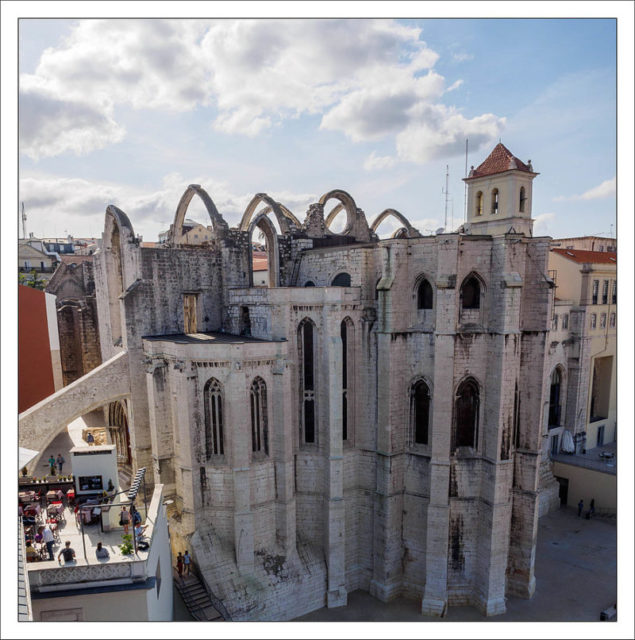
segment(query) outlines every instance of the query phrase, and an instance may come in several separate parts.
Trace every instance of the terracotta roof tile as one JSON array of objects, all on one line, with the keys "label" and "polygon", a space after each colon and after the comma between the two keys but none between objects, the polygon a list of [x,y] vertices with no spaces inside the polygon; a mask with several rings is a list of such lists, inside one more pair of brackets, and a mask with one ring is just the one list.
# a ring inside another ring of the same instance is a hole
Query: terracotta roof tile
[{"label": "terracotta roof tile", "polygon": [[616,264],[617,260],[617,254],[614,252],[609,252],[591,251],[572,249],[561,249],[553,248],[552,252],[562,256],[567,259],[580,264],[584,263],[597,264]]},{"label": "terracotta roof tile", "polygon": [[531,164],[526,164],[514,156],[502,143],[498,143],[484,162],[480,164],[477,168],[471,170],[468,179],[481,177],[505,172],[511,170],[517,170],[534,173]]},{"label": "terracotta roof tile", "polygon": [[260,258],[254,257],[253,260],[253,270],[256,271],[262,271],[267,270],[268,266],[268,263],[267,258]]}]

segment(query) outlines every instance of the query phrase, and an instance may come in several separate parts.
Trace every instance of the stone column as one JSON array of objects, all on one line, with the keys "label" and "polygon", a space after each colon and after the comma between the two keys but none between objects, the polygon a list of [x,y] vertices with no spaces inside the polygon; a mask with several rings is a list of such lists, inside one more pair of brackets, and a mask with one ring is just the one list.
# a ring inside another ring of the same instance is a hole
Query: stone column
[{"label": "stone column", "polygon": [[253,515],[251,511],[250,460],[251,443],[250,438],[250,407],[245,376],[242,370],[240,344],[234,348],[234,358],[232,358],[232,369],[226,381],[224,389],[225,398],[224,407],[227,417],[226,428],[231,429],[231,458],[234,494],[234,541],[237,567],[240,573],[252,573],[254,565],[254,542]]},{"label": "stone column", "polygon": [[343,451],[342,428],[342,374],[341,370],[342,350],[339,318],[330,316],[325,307],[324,320],[325,333],[322,343],[324,347],[323,360],[325,364],[323,377],[324,387],[327,391],[322,397],[328,406],[323,407],[326,417],[326,443],[322,453],[326,458],[326,489],[325,540],[324,545],[328,571],[327,584],[327,604],[329,608],[347,605],[345,565],[345,515],[343,495]]}]

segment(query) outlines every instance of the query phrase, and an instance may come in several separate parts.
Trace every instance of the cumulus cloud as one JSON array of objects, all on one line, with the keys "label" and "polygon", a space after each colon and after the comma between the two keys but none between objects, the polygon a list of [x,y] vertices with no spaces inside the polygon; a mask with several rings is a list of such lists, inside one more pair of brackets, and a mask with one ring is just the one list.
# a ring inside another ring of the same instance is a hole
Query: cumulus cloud
[{"label": "cumulus cloud", "polygon": [[465,53],[454,53],[452,56],[455,61],[460,62],[468,61],[474,59],[474,55],[473,54]]},{"label": "cumulus cloud", "polygon": [[395,164],[396,160],[390,156],[377,156],[374,150],[366,159],[364,163],[364,169],[368,171],[379,170],[391,167]]},{"label": "cumulus cloud", "polygon": [[616,195],[616,178],[615,177],[604,181],[599,185],[590,189],[579,195],[568,196],[559,196],[553,199],[556,201],[581,200],[590,200],[610,197]]},{"label": "cumulus cloud", "polygon": [[[233,135],[257,136],[286,119],[306,115],[321,115],[320,128],[340,132],[357,143],[395,135],[400,157],[416,163],[459,150],[451,139],[469,132],[477,139],[492,141],[499,133],[503,121],[490,114],[467,119],[438,103],[442,95],[458,88],[463,81],[457,80],[447,88],[445,78],[433,69],[440,56],[424,43],[420,29],[390,20],[90,20],[78,21],[70,35],[56,46],[45,50],[34,73],[21,75],[23,152],[35,157],[66,152],[84,153],[123,139],[124,130],[115,120],[116,106],[182,112],[207,107],[213,129]],[[410,148],[403,136],[413,134],[425,143],[422,153]],[[443,130],[440,135],[430,135],[431,111]]]},{"label": "cumulus cloud", "polygon": [[[226,183],[203,175],[187,178],[176,172],[164,176],[160,188],[148,192],[125,184],[69,178],[37,173],[23,175],[20,180],[19,195],[20,201],[24,201],[30,228],[36,235],[49,236],[57,235],[67,229],[77,236],[99,237],[103,229],[106,206],[114,204],[128,214],[136,234],[142,235],[146,241],[155,241],[161,231],[167,230],[172,222],[179,201],[188,184],[200,184],[210,195],[218,210],[230,226],[238,225],[247,206],[255,194],[248,193],[238,194],[233,192]],[[291,210],[302,221],[310,204],[318,199],[317,195],[285,191],[268,194]],[[212,223],[201,199],[195,196],[188,207],[187,216],[207,226]]]},{"label": "cumulus cloud", "polygon": [[399,159],[413,162],[424,163],[430,160],[461,154],[465,148],[465,139],[469,138],[472,148],[477,148],[496,138],[504,126],[506,118],[500,118],[492,114],[485,114],[470,119],[466,118],[454,108],[439,104],[417,104],[412,111],[412,119],[409,125],[397,135],[396,142]]},{"label": "cumulus cloud", "polygon": [[550,223],[555,217],[555,213],[542,213],[533,217],[534,221],[534,233],[541,232],[546,232],[550,227]]}]

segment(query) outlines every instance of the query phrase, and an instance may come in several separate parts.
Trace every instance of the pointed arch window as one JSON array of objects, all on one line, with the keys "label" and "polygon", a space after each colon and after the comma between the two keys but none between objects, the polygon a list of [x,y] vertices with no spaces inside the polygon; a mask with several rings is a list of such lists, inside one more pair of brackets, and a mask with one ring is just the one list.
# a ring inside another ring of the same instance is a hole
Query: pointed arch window
[{"label": "pointed arch window", "polygon": [[418,380],[411,386],[410,393],[410,409],[411,443],[429,445],[429,425],[430,403],[430,394],[429,389],[424,380]]},{"label": "pointed arch window", "polygon": [[224,455],[223,429],[223,410],[222,387],[219,381],[212,377],[206,384],[204,388],[205,435],[205,447],[207,460],[209,460],[214,456],[220,456]]},{"label": "pointed arch window", "polygon": [[427,279],[423,278],[419,284],[417,290],[417,309],[433,309],[433,292],[432,287]]},{"label": "pointed arch window", "polygon": [[526,195],[526,191],[524,186],[521,186],[520,190],[519,203],[519,210],[521,213],[525,212]]},{"label": "pointed arch window", "polygon": [[300,417],[301,441],[306,444],[316,444],[315,391],[314,360],[315,348],[315,327],[309,319],[304,319],[299,326],[297,342],[298,346],[300,367]]},{"label": "pointed arch window", "polygon": [[491,214],[494,214],[498,213],[499,207],[499,190],[496,188],[492,190],[491,195]]},{"label": "pointed arch window", "polygon": [[258,377],[253,380],[250,391],[251,418],[252,440],[252,453],[269,455],[268,430],[267,390],[265,381],[262,378]]},{"label": "pointed arch window", "polygon": [[479,280],[474,276],[470,276],[463,284],[461,288],[461,303],[463,309],[480,309],[480,298],[481,288]]},{"label": "pointed arch window", "polygon": [[561,410],[561,401],[560,403],[562,375],[559,367],[556,367],[552,373],[551,377],[548,424],[549,427],[555,427],[560,426]]},{"label": "pointed arch window", "polygon": [[476,448],[478,441],[479,417],[480,396],[477,382],[472,378],[467,378],[458,388],[455,400],[455,410],[452,448],[455,450],[460,447],[469,447]]}]

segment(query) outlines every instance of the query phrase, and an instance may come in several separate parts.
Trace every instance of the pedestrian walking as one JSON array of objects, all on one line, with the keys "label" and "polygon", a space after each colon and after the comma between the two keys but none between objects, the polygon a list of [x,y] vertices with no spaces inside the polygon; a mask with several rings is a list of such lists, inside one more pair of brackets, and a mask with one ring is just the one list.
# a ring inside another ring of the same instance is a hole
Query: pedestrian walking
[{"label": "pedestrian walking", "polygon": [[184,554],[183,559],[184,567],[186,575],[190,575],[191,561],[191,557],[187,549]]},{"label": "pedestrian walking", "polygon": [[49,524],[47,523],[42,533],[42,539],[46,546],[49,556],[50,561],[54,560],[53,545],[54,547],[54,535],[51,530]]},{"label": "pedestrian walking", "polygon": [[581,498],[578,504],[578,517],[581,517],[582,512],[584,507],[584,503],[582,499]]},{"label": "pedestrian walking", "polygon": [[594,516],[595,510],[594,503],[594,499],[592,499],[590,505],[589,514],[590,518]]},{"label": "pedestrian walking", "polygon": [[48,475],[55,475],[55,469],[56,461],[52,453],[48,461],[50,469],[50,474]]},{"label": "pedestrian walking", "polygon": [[177,558],[177,562],[176,566],[179,577],[182,578],[184,559],[183,561],[183,556],[181,552],[178,552]]},{"label": "pedestrian walking", "polygon": [[56,460],[60,475],[62,474],[62,470],[65,459],[59,452]]}]

